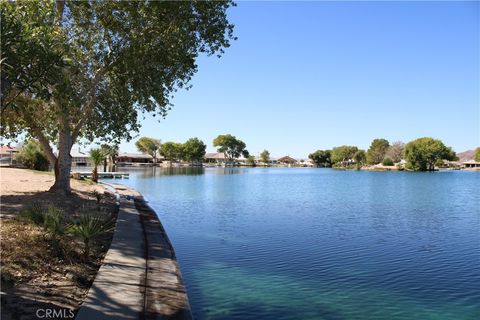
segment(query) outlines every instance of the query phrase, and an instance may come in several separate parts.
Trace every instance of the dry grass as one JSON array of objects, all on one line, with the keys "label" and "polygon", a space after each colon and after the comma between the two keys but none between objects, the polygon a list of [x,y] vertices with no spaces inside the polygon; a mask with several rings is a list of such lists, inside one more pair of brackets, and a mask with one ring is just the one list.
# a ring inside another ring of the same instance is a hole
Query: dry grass
[{"label": "dry grass", "polygon": [[43,229],[37,226],[25,222],[14,220],[3,221],[0,231],[2,242],[1,241],[2,253],[2,279],[8,283],[29,281],[28,280],[40,273],[47,271],[44,267],[45,261],[45,257],[49,257],[49,246],[46,241]]},{"label": "dry grass", "polygon": [[[70,197],[64,197],[42,191],[48,189],[52,176],[28,170],[14,172],[21,175],[18,188],[11,185],[5,186],[4,169],[2,169],[1,223],[0,227],[1,243],[1,273],[2,291],[7,294],[2,294],[2,319],[34,319],[37,308],[67,308],[76,311],[84,299],[92,282],[111,243],[113,231],[95,240],[91,254],[86,260],[82,254],[83,245],[79,240],[68,234],[53,234],[25,219],[19,214],[23,209],[33,203],[41,203],[51,205],[63,210],[65,225],[75,220],[79,214],[89,211],[97,215],[108,216],[116,213],[115,199],[110,195],[103,198],[100,206],[98,207],[93,191],[103,189],[96,185],[72,181],[73,193]],[[32,190],[28,190],[29,185],[22,180],[30,180]]]},{"label": "dry grass", "polygon": [[0,229],[2,256],[1,263],[2,271],[1,275],[2,289],[7,294],[2,296],[2,318],[9,318],[22,316],[26,319],[31,319],[37,309],[42,308],[47,304],[51,308],[66,308],[76,311],[84,299],[94,279],[104,257],[109,248],[113,233],[111,232],[95,240],[94,247],[87,260],[82,253],[83,245],[79,240],[70,235],[53,235],[41,227],[19,218],[4,220]]},{"label": "dry grass", "polygon": [[96,243],[95,251],[93,251],[88,261],[84,261],[82,253],[82,244],[76,239],[68,235],[58,236],[60,235],[53,236],[42,228],[31,223],[17,219],[14,219],[3,222],[0,232],[2,241],[1,245],[2,251],[2,281],[7,287],[27,283],[33,279],[40,278],[44,279],[50,275],[57,274],[62,274],[66,275],[72,268],[76,270],[77,276],[71,280],[77,280],[77,285],[84,287],[86,283],[91,282],[91,271],[97,267],[109,245],[109,235],[106,235]]}]

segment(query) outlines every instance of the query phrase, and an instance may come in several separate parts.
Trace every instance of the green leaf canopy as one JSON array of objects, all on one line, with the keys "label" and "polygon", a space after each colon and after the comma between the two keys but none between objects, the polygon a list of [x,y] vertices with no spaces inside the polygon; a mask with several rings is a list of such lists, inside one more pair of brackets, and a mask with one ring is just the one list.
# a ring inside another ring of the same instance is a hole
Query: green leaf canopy
[{"label": "green leaf canopy", "polygon": [[[146,112],[164,117],[171,106],[171,99],[176,90],[189,87],[188,83],[197,70],[196,58],[201,54],[221,55],[233,38],[233,25],[227,20],[227,9],[234,4],[230,1],[42,1],[2,1],[1,15],[2,79],[1,132],[2,136],[11,138],[25,132],[36,137],[51,162],[55,164],[56,185],[61,175],[62,184],[54,187],[69,190],[68,176],[71,164],[69,153],[73,144],[81,137],[91,140],[98,138],[105,141],[118,143],[122,139],[131,139],[131,133],[139,130],[142,113]],[[57,144],[59,151],[57,158],[52,149],[52,143]]]}]

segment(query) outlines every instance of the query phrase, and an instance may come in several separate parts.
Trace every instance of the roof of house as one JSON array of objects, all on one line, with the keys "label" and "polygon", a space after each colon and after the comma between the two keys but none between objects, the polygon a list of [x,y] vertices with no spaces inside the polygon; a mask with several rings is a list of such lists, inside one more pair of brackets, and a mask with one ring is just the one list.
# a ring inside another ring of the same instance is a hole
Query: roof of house
[{"label": "roof of house", "polygon": [[[73,158],[90,158],[89,152],[85,151],[82,151],[78,149],[72,149],[70,152],[70,156]],[[54,154],[57,155],[58,155],[58,151],[55,151]]]},{"label": "roof of house", "polygon": [[124,157],[129,158],[146,159],[153,159],[153,157],[151,155],[138,153],[121,153],[116,157],[117,159],[120,158]]},{"label": "roof of house", "polygon": [[205,155],[205,159],[225,159],[225,157],[224,153],[220,153],[216,152],[218,153],[206,153]]},{"label": "roof of house", "polygon": [[478,162],[474,160],[470,160],[461,162],[463,164],[480,164],[480,162]]},{"label": "roof of house", "polygon": [[70,153],[70,154],[72,158],[90,158],[90,156],[88,152],[79,150],[72,149]]},{"label": "roof of house", "polygon": [[289,156],[283,156],[285,157],[278,158],[277,161],[279,162],[283,162],[288,163],[288,162],[292,163],[297,162],[297,160]]},{"label": "roof of house", "polygon": [[[260,161],[262,161],[262,157],[260,155],[256,155],[255,157],[254,155],[255,160]],[[269,161],[275,161],[278,159],[274,157],[269,157]]]},{"label": "roof of house", "polygon": [[0,146],[0,154],[9,154],[13,152],[18,152],[19,150],[17,148],[8,146]]}]

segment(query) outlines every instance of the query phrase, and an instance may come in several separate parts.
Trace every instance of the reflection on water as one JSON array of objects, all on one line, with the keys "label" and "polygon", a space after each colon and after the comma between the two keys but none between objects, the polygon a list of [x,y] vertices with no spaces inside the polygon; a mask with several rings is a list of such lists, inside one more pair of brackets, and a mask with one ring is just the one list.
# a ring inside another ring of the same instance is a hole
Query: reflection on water
[{"label": "reflection on water", "polygon": [[[249,172],[250,168],[232,167],[174,167],[176,166],[168,167],[138,166],[106,166],[108,167],[99,166],[99,170],[106,172],[127,172],[140,178],[167,175],[199,175],[204,174],[206,169],[211,174],[225,175],[236,174],[244,174]],[[94,167],[84,166],[79,166],[75,167],[72,167],[72,172],[91,172]]]},{"label": "reflection on water", "polygon": [[328,169],[276,168],[121,168],[130,173],[130,179],[119,181],[132,186],[144,194],[158,214],[175,247],[196,319],[409,319],[480,319],[480,265],[480,192],[480,172],[441,172],[433,173],[338,171]]},{"label": "reflection on water", "polygon": [[[204,167],[150,167],[148,168],[140,168],[136,176],[140,178],[145,178],[157,176],[185,175],[200,175],[204,174]],[[125,168],[122,168],[117,170],[120,171]]]},{"label": "reflection on water", "polygon": [[[100,165],[99,170],[101,169],[105,172],[127,172],[139,178],[144,178],[156,176],[167,175],[200,175],[205,173],[205,168],[201,167],[164,167],[142,166],[108,166],[103,168],[102,169]],[[93,169],[93,167],[84,166],[72,167],[72,172],[91,172]]]}]

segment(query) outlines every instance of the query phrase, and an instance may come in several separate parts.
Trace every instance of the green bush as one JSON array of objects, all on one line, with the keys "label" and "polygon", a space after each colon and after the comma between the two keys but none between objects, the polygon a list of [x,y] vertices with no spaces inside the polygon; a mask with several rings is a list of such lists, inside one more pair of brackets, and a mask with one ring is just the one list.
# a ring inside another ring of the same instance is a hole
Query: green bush
[{"label": "green bush", "polygon": [[21,217],[37,225],[42,226],[44,230],[54,235],[62,235],[64,232],[63,214],[62,210],[52,205],[45,206],[43,203],[32,203],[20,213]]},{"label": "green bush", "polygon": [[92,240],[114,229],[115,225],[115,220],[111,217],[106,219],[101,217],[90,214],[83,214],[80,218],[78,222],[69,226],[67,232],[78,237],[83,241],[84,245],[84,256],[85,258],[89,257]]},{"label": "green bush", "polygon": [[442,168],[447,167],[444,161],[440,159],[438,159],[435,163],[435,167],[440,168]]},{"label": "green bush", "polygon": [[357,169],[357,165],[355,164],[350,164],[344,165],[341,163],[336,163],[332,165],[332,168],[337,169],[343,170],[348,169]]},{"label": "green bush", "polygon": [[25,219],[37,225],[39,225],[43,226],[44,224],[45,219],[45,215],[44,213],[45,209],[43,204],[36,202],[38,203],[33,203],[28,205],[26,208],[21,211],[20,216]]},{"label": "green bush", "polygon": [[255,157],[250,155],[249,155],[246,160],[246,164],[250,166],[254,166],[256,165],[255,161]]},{"label": "green bush", "polygon": [[382,165],[385,166],[393,166],[394,164],[391,158],[387,157],[385,157],[382,162]]},{"label": "green bush", "polygon": [[49,171],[49,163],[48,159],[42,150],[37,140],[30,139],[19,151],[15,157],[15,160],[26,167],[30,169],[44,171]]},{"label": "green bush", "polygon": [[59,209],[52,205],[49,205],[46,210],[44,214],[44,229],[49,232],[50,232],[55,235],[60,235],[64,233],[63,214],[63,212]]}]

